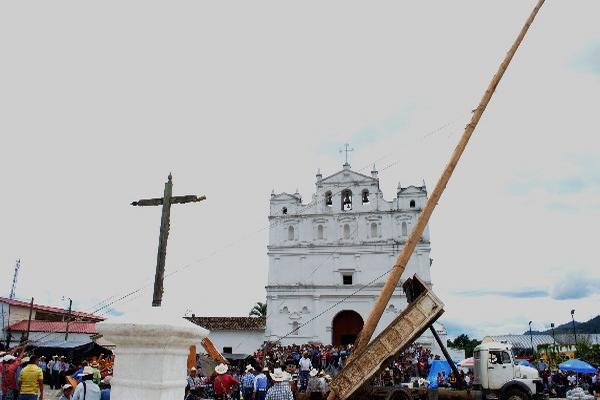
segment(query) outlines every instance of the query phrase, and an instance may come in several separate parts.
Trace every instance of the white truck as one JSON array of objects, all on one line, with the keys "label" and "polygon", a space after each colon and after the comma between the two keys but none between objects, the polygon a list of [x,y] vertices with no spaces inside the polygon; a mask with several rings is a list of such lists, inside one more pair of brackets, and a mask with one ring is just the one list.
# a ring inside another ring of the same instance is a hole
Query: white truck
[{"label": "white truck", "polygon": [[432,397],[440,399],[481,400],[537,400],[545,397],[542,382],[536,369],[516,364],[510,345],[505,343],[491,342],[482,343],[474,349],[474,380],[472,388],[452,389],[441,388],[434,391],[412,388],[370,386],[369,382],[376,374],[387,366],[389,361],[399,354],[426,329],[430,330],[443,352],[453,371],[458,375],[458,371],[436,331],[431,328],[433,322],[443,314],[443,303],[417,275],[407,280],[403,286],[409,304],[405,310],[369,344],[363,353],[351,358],[349,362],[331,384],[330,389],[338,400],[355,399],[402,400],[411,400]]},{"label": "white truck", "polygon": [[544,398],[543,384],[536,369],[522,365],[517,365],[514,358],[510,344],[495,342],[486,342],[476,347],[474,351],[474,375],[473,392],[480,392],[479,397],[483,399],[518,400],[523,400]]}]

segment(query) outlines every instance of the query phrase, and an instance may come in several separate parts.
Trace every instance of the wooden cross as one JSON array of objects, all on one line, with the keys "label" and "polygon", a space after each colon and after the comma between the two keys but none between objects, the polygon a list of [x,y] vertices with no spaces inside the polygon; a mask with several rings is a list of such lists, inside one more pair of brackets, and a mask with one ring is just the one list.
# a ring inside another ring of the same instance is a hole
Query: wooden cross
[{"label": "wooden cross", "polygon": [[349,166],[348,159],[348,152],[353,151],[355,150],[353,148],[349,148],[349,144],[347,142],[344,146],[344,148],[339,149],[340,154],[343,152],[345,152],[345,162],[344,166]]},{"label": "wooden cross", "polygon": [[172,196],[172,175],[169,174],[167,183],[165,182],[164,196],[160,198],[142,199],[131,203],[132,206],[157,206],[162,205],[162,212],[156,270],[152,306],[155,307],[160,307],[162,301],[167,242],[170,228],[170,212],[171,204],[182,204],[194,202],[199,202],[205,200],[206,196],[187,195],[185,196]]}]

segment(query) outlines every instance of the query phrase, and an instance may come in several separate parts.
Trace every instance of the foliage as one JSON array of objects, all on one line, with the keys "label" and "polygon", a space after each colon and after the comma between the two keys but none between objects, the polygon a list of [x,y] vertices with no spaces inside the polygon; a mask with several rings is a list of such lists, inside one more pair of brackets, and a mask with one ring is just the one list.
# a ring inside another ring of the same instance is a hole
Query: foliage
[{"label": "foliage", "polygon": [[567,357],[560,352],[560,345],[548,344],[538,345],[538,358],[545,358],[551,368],[557,368],[560,363],[566,361]]},{"label": "foliage", "polygon": [[470,339],[468,335],[462,334],[456,337],[454,341],[450,340],[447,341],[447,345],[452,348],[463,349],[465,352],[465,357],[472,357],[474,348],[480,344],[481,344],[481,341],[474,339]]},{"label": "foliage", "polygon": [[588,362],[596,365],[600,364],[600,345],[597,344],[591,345],[585,341],[578,341],[576,348],[575,357],[579,359],[584,360]]},{"label": "foliage", "polygon": [[249,312],[249,316],[264,317],[268,316],[267,315],[267,303],[257,302]]}]

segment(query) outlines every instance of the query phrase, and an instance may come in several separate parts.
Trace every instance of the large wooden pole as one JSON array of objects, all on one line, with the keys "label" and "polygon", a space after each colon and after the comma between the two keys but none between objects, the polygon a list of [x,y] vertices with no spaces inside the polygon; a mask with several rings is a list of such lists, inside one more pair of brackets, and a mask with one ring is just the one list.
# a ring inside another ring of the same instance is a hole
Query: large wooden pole
[{"label": "large wooden pole", "polygon": [[165,185],[162,207],[162,212],[157,259],[152,306],[155,307],[160,307],[162,302],[164,275],[165,269],[166,251],[167,243],[170,227],[170,214],[172,191],[172,175],[169,173],[168,180]]},{"label": "large wooden pole", "polygon": [[478,106],[473,112],[471,119],[467,125],[461,138],[419,217],[401,253],[396,261],[384,286],[366,322],[357,339],[353,355],[361,353],[369,342],[386,306],[389,301],[414,250],[421,237],[433,211],[439,200],[472,134],[516,51],[545,0],[539,0],[534,8],[511,48],[502,62],[498,70],[489,84]]}]

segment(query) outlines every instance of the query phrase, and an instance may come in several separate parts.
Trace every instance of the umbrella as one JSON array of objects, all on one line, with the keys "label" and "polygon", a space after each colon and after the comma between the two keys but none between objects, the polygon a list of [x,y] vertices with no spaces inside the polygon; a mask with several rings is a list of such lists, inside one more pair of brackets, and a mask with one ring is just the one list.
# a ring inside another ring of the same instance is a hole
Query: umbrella
[{"label": "umbrella", "polygon": [[596,369],[586,362],[578,359],[571,359],[565,362],[564,362],[559,365],[559,369],[565,371],[570,371],[578,373],[583,373],[592,374],[596,372]]},{"label": "umbrella", "polygon": [[519,365],[521,365],[529,367],[534,367],[531,363],[530,361],[526,360],[521,360],[519,363]]},{"label": "umbrella", "polygon": [[459,366],[462,367],[466,368],[470,368],[474,367],[474,358],[472,357],[468,357],[470,358],[465,359],[458,363]]}]

